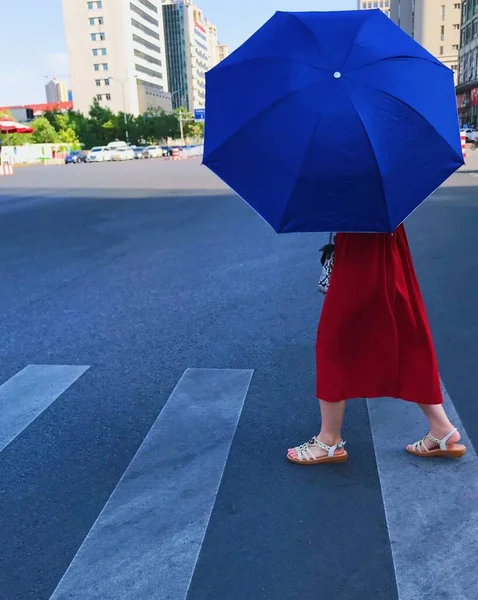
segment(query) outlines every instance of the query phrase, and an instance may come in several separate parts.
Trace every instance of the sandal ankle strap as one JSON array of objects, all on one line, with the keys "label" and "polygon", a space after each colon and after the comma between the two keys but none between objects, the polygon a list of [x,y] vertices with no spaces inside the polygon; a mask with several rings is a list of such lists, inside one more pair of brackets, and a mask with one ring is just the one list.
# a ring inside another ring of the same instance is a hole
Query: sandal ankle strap
[{"label": "sandal ankle strap", "polygon": [[338,449],[342,449],[346,443],[343,439],[338,443],[332,446],[328,446],[328,445],[321,441],[315,436],[310,440],[304,444],[296,448],[296,452],[301,459],[312,460],[316,458],[309,448],[313,447],[319,447],[324,450],[328,453],[328,458],[333,457]]}]

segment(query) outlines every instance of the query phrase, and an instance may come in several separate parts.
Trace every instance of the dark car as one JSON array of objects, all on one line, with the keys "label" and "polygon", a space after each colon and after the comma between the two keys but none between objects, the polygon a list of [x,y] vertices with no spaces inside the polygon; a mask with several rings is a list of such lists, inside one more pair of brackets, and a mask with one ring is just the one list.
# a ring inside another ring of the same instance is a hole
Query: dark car
[{"label": "dark car", "polygon": [[71,151],[65,158],[65,164],[71,164],[86,163],[86,160],[87,156],[85,152],[79,151]]}]

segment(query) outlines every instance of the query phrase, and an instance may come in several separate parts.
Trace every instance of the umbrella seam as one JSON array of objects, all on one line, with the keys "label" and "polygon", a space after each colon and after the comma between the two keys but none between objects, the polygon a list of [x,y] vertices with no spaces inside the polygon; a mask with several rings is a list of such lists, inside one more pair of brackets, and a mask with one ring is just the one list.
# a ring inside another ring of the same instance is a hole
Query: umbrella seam
[{"label": "umbrella seam", "polygon": [[296,13],[289,12],[287,14],[295,18],[313,37],[318,44],[323,53],[324,54],[330,69],[331,61],[321,41],[304,21],[298,17]]},{"label": "umbrella seam", "polygon": [[389,228],[391,231],[392,227],[389,209],[386,200],[386,196],[382,173],[380,167],[376,153],[371,139],[365,126],[365,124],[358,110],[353,103],[347,90],[347,96],[350,102],[350,103],[358,117],[362,126],[372,151],[372,153],[380,179],[380,184],[382,191],[383,202],[385,206],[386,212],[388,218]]},{"label": "umbrella seam", "polygon": [[[322,120],[322,113],[318,113],[317,119],[313,128],[312,133],[306,145],[304,154],[300,164],[300,167],[298,171],[298,175],[299,179],[308,153],[309,148],[315,136],[315,134]],[[279,223],[278,233],[285,232],[283,229],[284,221],[288,205],[291,198],[296,187],[297,183],[295,183],[292,188],[285,203],[282,217]]]},{"label": "umbrella seam", "polygon": [[396,56],[388,57],[384,58],[368,63],[359,66],[353,69],[346,71],[346,74],[352,73],[360,70],[364,68],[378,64],[382,62],[387,62],[404,59],[411,60],[417,60],[429,62],[437,67],[446,69],[446,70],[451,72],[451,70],[443,64],[427,58],[414,56],[402,55],[398,55]]},{"label": "umbrella seam", "polygon": [[358,29],[351,44],[346,56],[342,64],[341,70],[344,72],[346,71],[346,64],[349,59],[356,44],[357,39],[365,24],[367,22],[371,19],[366,16],[363,20]]},{"label": "umbrella seam", "polygon": [[[263,108],[243,124],[215,148],[212,151],[208,152],[208,157],[209,157],[216,152],[221,148],[236,135],[245,127],[247,126],[264,112],[270,109],[281,102],[288,99],[295,94],[296,94],[316,85],[320,85],[324,82],[316,82],[303,87],[302,87],[287,94],[276,100],[270,104]],[[206,165],[207,159],[204,155],[204,161]]]},{"label": "umbrella seam", "polygon": [[420,112],[410,105],[405,101],[401,99],[396,96],[378,88],[359,82],[353,82],[354,84],[359,85],[374,90],[387,96],[398,102],[412,111],[434,131],[447,145],[457,157],[461,160],[463,165],[463,159],[450,144],[438,131],[434,125],[423,116]]}]

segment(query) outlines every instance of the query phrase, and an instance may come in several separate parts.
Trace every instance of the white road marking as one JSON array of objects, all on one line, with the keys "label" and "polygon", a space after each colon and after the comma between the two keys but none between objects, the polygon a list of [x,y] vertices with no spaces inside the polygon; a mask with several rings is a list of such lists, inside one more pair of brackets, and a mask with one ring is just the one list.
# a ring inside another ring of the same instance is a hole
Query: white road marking
[{"label": "white road marking", "polygon": [[29,365],[0,386],[0,452],[10,443],[68,388],[90,367],[86,366],[61,365]]},{"label": "white road marking", "polygon": [[478,459],[447,392],[443,389],[446,408],[451,420],[460,431],[463,443],[469,447],[465,458],[455,461],[414,457],[404,451],[405,446],[422,438],[428,432],[427,423],[417,405],[393,400],[367,400],[395,569],[399,600],[436,600],[440,598],[458,598],[462,600],[477,600],[476,558],[478,553]]},{"label": "white road marking", "polygon": [[111,496],[52,596],[50,600],[185,600],[215,501],[229,452],[252,376],[250,370],[229,370],[187,369]]}]

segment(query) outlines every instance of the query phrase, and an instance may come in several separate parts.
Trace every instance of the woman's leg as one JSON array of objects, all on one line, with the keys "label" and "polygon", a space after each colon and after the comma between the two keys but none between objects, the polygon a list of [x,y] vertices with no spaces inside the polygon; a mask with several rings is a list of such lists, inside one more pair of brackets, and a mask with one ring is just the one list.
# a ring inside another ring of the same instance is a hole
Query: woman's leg
[{"label": "woman's leg", "polygon": [[[321,429],[317,437],[320,441],[329,446],[333,446],[341,441],[342,437],[342,427],[346,403],[345,401],[337,402],[327,402],[319,399],[321,415]],[[326,451],[318,447],[313,447],[312,451],[318,458],[327,455]],[[289,455],[296,458],[298,453],[293,449],[289,449]]]},{"label": "woman's leg", "polygon": [[[435,437],[442,440],[455,426],[450,422],[443,405],[419,405],[420,407],[428,421],[430,433]],[[447,443],[450,444],[457,443],[461,437],[458,431],[449,440]],[[429,449],[435,448],[438,446],[431,440],[427,439],[425,442]]]}]

